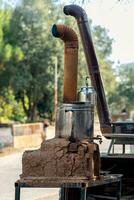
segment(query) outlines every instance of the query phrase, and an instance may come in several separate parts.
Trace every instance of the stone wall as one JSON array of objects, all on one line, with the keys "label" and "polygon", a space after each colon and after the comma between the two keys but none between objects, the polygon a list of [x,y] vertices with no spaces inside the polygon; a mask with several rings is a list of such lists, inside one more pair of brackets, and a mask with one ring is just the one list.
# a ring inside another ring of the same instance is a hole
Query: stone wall
[{"label": "stone wall", "polygon": [[27,124],[19,124],[13,125],[13,133],[14,147],[17,148],[21,148],[32,147],[40,145],[43,139],[45,139],[45,134],[43,128],[43,123],[31,123]]},{"label": "stone wall", "polygon": [[13,139],[12,130],[12,126],[8,124],[0,124],[0,148],[11,146],[13,145]]}]

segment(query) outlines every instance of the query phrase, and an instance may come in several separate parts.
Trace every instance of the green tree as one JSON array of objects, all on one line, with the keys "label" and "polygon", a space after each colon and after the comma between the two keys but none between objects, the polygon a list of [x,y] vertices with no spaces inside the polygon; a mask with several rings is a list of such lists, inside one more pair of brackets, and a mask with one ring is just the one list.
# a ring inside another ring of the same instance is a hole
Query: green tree
[{"label": "green tree", "polygon": [[[22,102],[23,108],[27,116],[28,121],[33,121],[37,120],[38,115],[44,116],[42,114],[46,111],[52,115],[53,110],[54,82],[54,56],[60,56],[60,51],[57,52],[57,48],[60,50],[60,46],[58,41],[56,41],[52,38],[51,31],[52,24],[57,22],[60,18],[57,7],[54,3],[46,1],[40,0],[39,1],[33,0],[28,1],[24,0],[21,6],[16,8],[11,21],[10,28],[10,33],[9,41],[11,45],[17,48],[17,52],[20,56],[20,60],[16,60],[13,56],[8,64],[7,70],[8,72],[10,67],[10,84],[14,91],[17,100]],[[42,102],[44,101],[45,107]]]},{"label": "green tree", "polygon": [[[17,56],[17,48],[13,49],[15,48],[10,44],[8,40],[9,36],[9,32],[10,20],[12,16],[13,12],[13,10],[7,6],[5,10],[2,6],[2,2],[0,2],[0,121],[3,122],[9,121],[12,117],[17,105],[18,111],[22,109],[20,107],[17,103],[14,98],[11,88],[8,87],[9,83],[9,73],[10,69],[7,73],[6,69],[6,65],[10,60],[16,53]],[[18,116],[20,113],[21,112],[18,112]]]},{"label": "green tree", "polygon": [[24,122],[25,118],[25,114],[23,110],[23,108],[21,102],[19,103],[17,103],[16,99],[15,101],[15,97],[12,90],[9,88],[4,88],[0,93],[0,122],[18,121]]},{"label": "green tree", "polygon": [[[107,100],[109,96],[112,95],[112,94],[115,89],[117,85],[116,84],[116,77],[114,71],[112,67],[113,63],[109,58],[112,52],[112,45],[113,39],[111,39],[108,35],[108,31],[104,28],[98,25],[99,26],[94,26],[92,31],[93,35],[93,39],[96,53],[98,60],[100,68],[100,72],[101,72],[102,79],[104,86],[107,98]],[[113,84],[108,84],[111,83]]]},{"label": "green tree", "polygon": [[10,43],[9,44],[7,37],[8,39],[8,34],[10,22],[10,20],[12,16],[12,11],[13,10],[9,9],[4,10],[0,5],[0,70],[3,70],[5,63],[10,60],[11,57],[13,53],[13,48]]},{"label": "green tree", "polygon": [[117,75],[118,85],[115,91],[111,97],[109,98],[109,102],[111,106],[113,111],[116,113],[120,113],[121,110],[125,107],[128,112],[132,110],[133,110],[134,106],[134,83],[133,85],[134,79],[134,63],[129,63],[127,64],[123,64],[117,67]]}]

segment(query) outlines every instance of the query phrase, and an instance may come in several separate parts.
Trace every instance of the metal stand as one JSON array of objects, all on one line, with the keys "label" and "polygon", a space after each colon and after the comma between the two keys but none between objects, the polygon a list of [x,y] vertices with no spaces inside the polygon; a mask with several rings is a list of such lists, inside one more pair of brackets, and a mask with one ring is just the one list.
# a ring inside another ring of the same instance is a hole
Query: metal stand
[{"label": "metal stand", "polygon": [[21,187],[16,181],[15,186],[15,200],[20,200],[20,191]]},{"label": "metal stand", "polygon": [[[67,194],[66,191],[71,189],[75,191],[76,196],[78,196],[78,198],[74,198],[72,197],[73,200],[77,199],[78,200],[84,200],[88,199],[88,188],[92,190],[92,188],[97,188],[97,186],[104,186],[102,185],[109,187],[108,184],[112,183],[116,183],[118,184],[116,198],[110,198],[113,199],[120,200],[121,194],[121,183],[122,175],[114,175],[110,174],[110,175],[101,176],[99,179],[93,180],[79,180],[71,179],[71,178],[66,180],[64,179],[53,179],[52,181],[52,178],[36,179],[21,179],[15,182],[15,200],[20,200],[21,188],[61,188],[61,196],[60,200],[71,200],[69,199]],[[105,198],[106,197],[104,194],[102,199],[109,199],[109,197]],[[99,196],[98,194],[98,198],[100,198]],[[77,192],[78,190],[78,194]]]},{"label": "metal stand", "polygon": [[[130,134],[120,133],[121,134],[113,133],[115,134],[109,133],[111,134],[104,134],[105,137],[109,139],[111,139],[111,140],[107,153],[109,156],[111,153],[111,151],[113,155],[116,154],[114,151],[114,145],[118,144],[121,145],[122,145],[122,153],[120,154],[124,155],[126,154],[125,147],[127,146],[124,146],[128,144],[130,145],[134,145],[134,134]],[[117,151],[118,155],[119,153]],[[113,147],[113,152],[112,150]]]},{"label": "metal stand", "polygon": [[[100,194],[98,190],[97,189],[97,187],[92,195],[91,193],[90,195],[90,191],[87,196],[88,196],[90,200],[91,197],[96,199],[96,200],[100,199],[98,200],[105,200],[103,199],[110,200],[121,200],[122,185],[122,181],[120,180],[118,180],[117,183],[116,191],[110,192],[110,194],[105,194],[103,190],[103,188]],[[104,187],[111,188],[112,191],[112,187],[109,185],[108,187],[108,185],[104,185]]]},{"label": "metal stand", "polygon": [[[75,188],[80,189],[80,193],[79,200],[86,200],[86,188],[85,184],[82,188],[82,186],[78,184],[63,184],[63,187],[61,187],[61,196],[60,200],[64,200],[66,199],[65,190],[68,189],[72,188],[73,189]],[[21,188],[26,188],[30,187],[28,185],[24,183],[19,183],[18,180],[15,184],[15,200],[20,200]],[[46,188],[45,186],[44,188]]]}]

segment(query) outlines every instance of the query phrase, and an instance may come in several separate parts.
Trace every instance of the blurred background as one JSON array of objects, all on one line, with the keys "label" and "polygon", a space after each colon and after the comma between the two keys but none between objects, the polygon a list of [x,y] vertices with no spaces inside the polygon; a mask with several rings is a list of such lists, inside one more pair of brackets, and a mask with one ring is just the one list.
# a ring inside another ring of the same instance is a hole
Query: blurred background
[{"label": "blurred background", "polygon": [[[53,24],[58,23],[70,25],[78,34],[79,32],[74,18],[65,16],[62,11],[64,5],[71,3],[77,4],[83,7],[86,11],[89,17],[89,21],[94,44],[101,72],[111,117],[114,121],[121,120],[134,121],[134,36],[133,17],[134,19],[134,2],[131,0],[79,0],[72,1],[58,0],[0,0],[0,152],[1,180],[1,185],[4,185],[0,189],[4,194],[0,193],[0,200],[7,200],[13,199],[14,190],[13,185],[21,171],[21,159],[22,153],[17,153],[24,148],[29,148],[38,147],[42,140],[50,138],[54,136],[54,131],[55,113],[62,100],[62,93],[64,66],[64,50],[63,43],[59,40],[55,40],[51,33],[51,28]],[[85,84],[85,78],[88,74],[85,58],[80,37],[79,38],[79,58],[78,81],[78,89]],[[97,115],[96,113],[95,127],[98,134],[99,130]],[[30,200],[30,196],[26,193],[24,199]],[[36,200],[40,195],[34,195]],[[16,154],[9,155],[11,152]],[[8,187],[10,192],[8,194]],[[5,187],[8,182],[9,184]]]}]

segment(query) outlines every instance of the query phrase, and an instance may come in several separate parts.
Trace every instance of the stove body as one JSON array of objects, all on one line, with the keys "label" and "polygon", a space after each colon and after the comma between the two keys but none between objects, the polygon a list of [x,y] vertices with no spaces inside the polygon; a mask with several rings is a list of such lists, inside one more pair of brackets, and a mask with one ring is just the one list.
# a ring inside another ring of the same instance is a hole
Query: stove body
[{"label": "stove body", "polygon": [[[63,99],[63,104],[59,108],[57,112],[56,127],[55,134],[55,138],[42,142],[40,149],[35,150],[31,151],[25,151],[23,155],[22,162],[22,172],[21,179],[25,181],[26,180],[32,180],[34,185],[37,181],[39,185],[47,180],[52,180],[64,182],[71,180],[71,181],[76,180],[76,181],[85,180],[94,180],[100,178],[100,156],[98,144],[94,143],[93,138],[94,109],[94,105],[92,101],[77,101],[77,81],[78,47],[77,34],[70,28],[64,25],[53,25],[52,32],[55,37],[58,37],[64,41],[65,52],[64,58],[65,62],[64,67],[64,76]],[[93,95],[91,91],[89,92]]]}]

